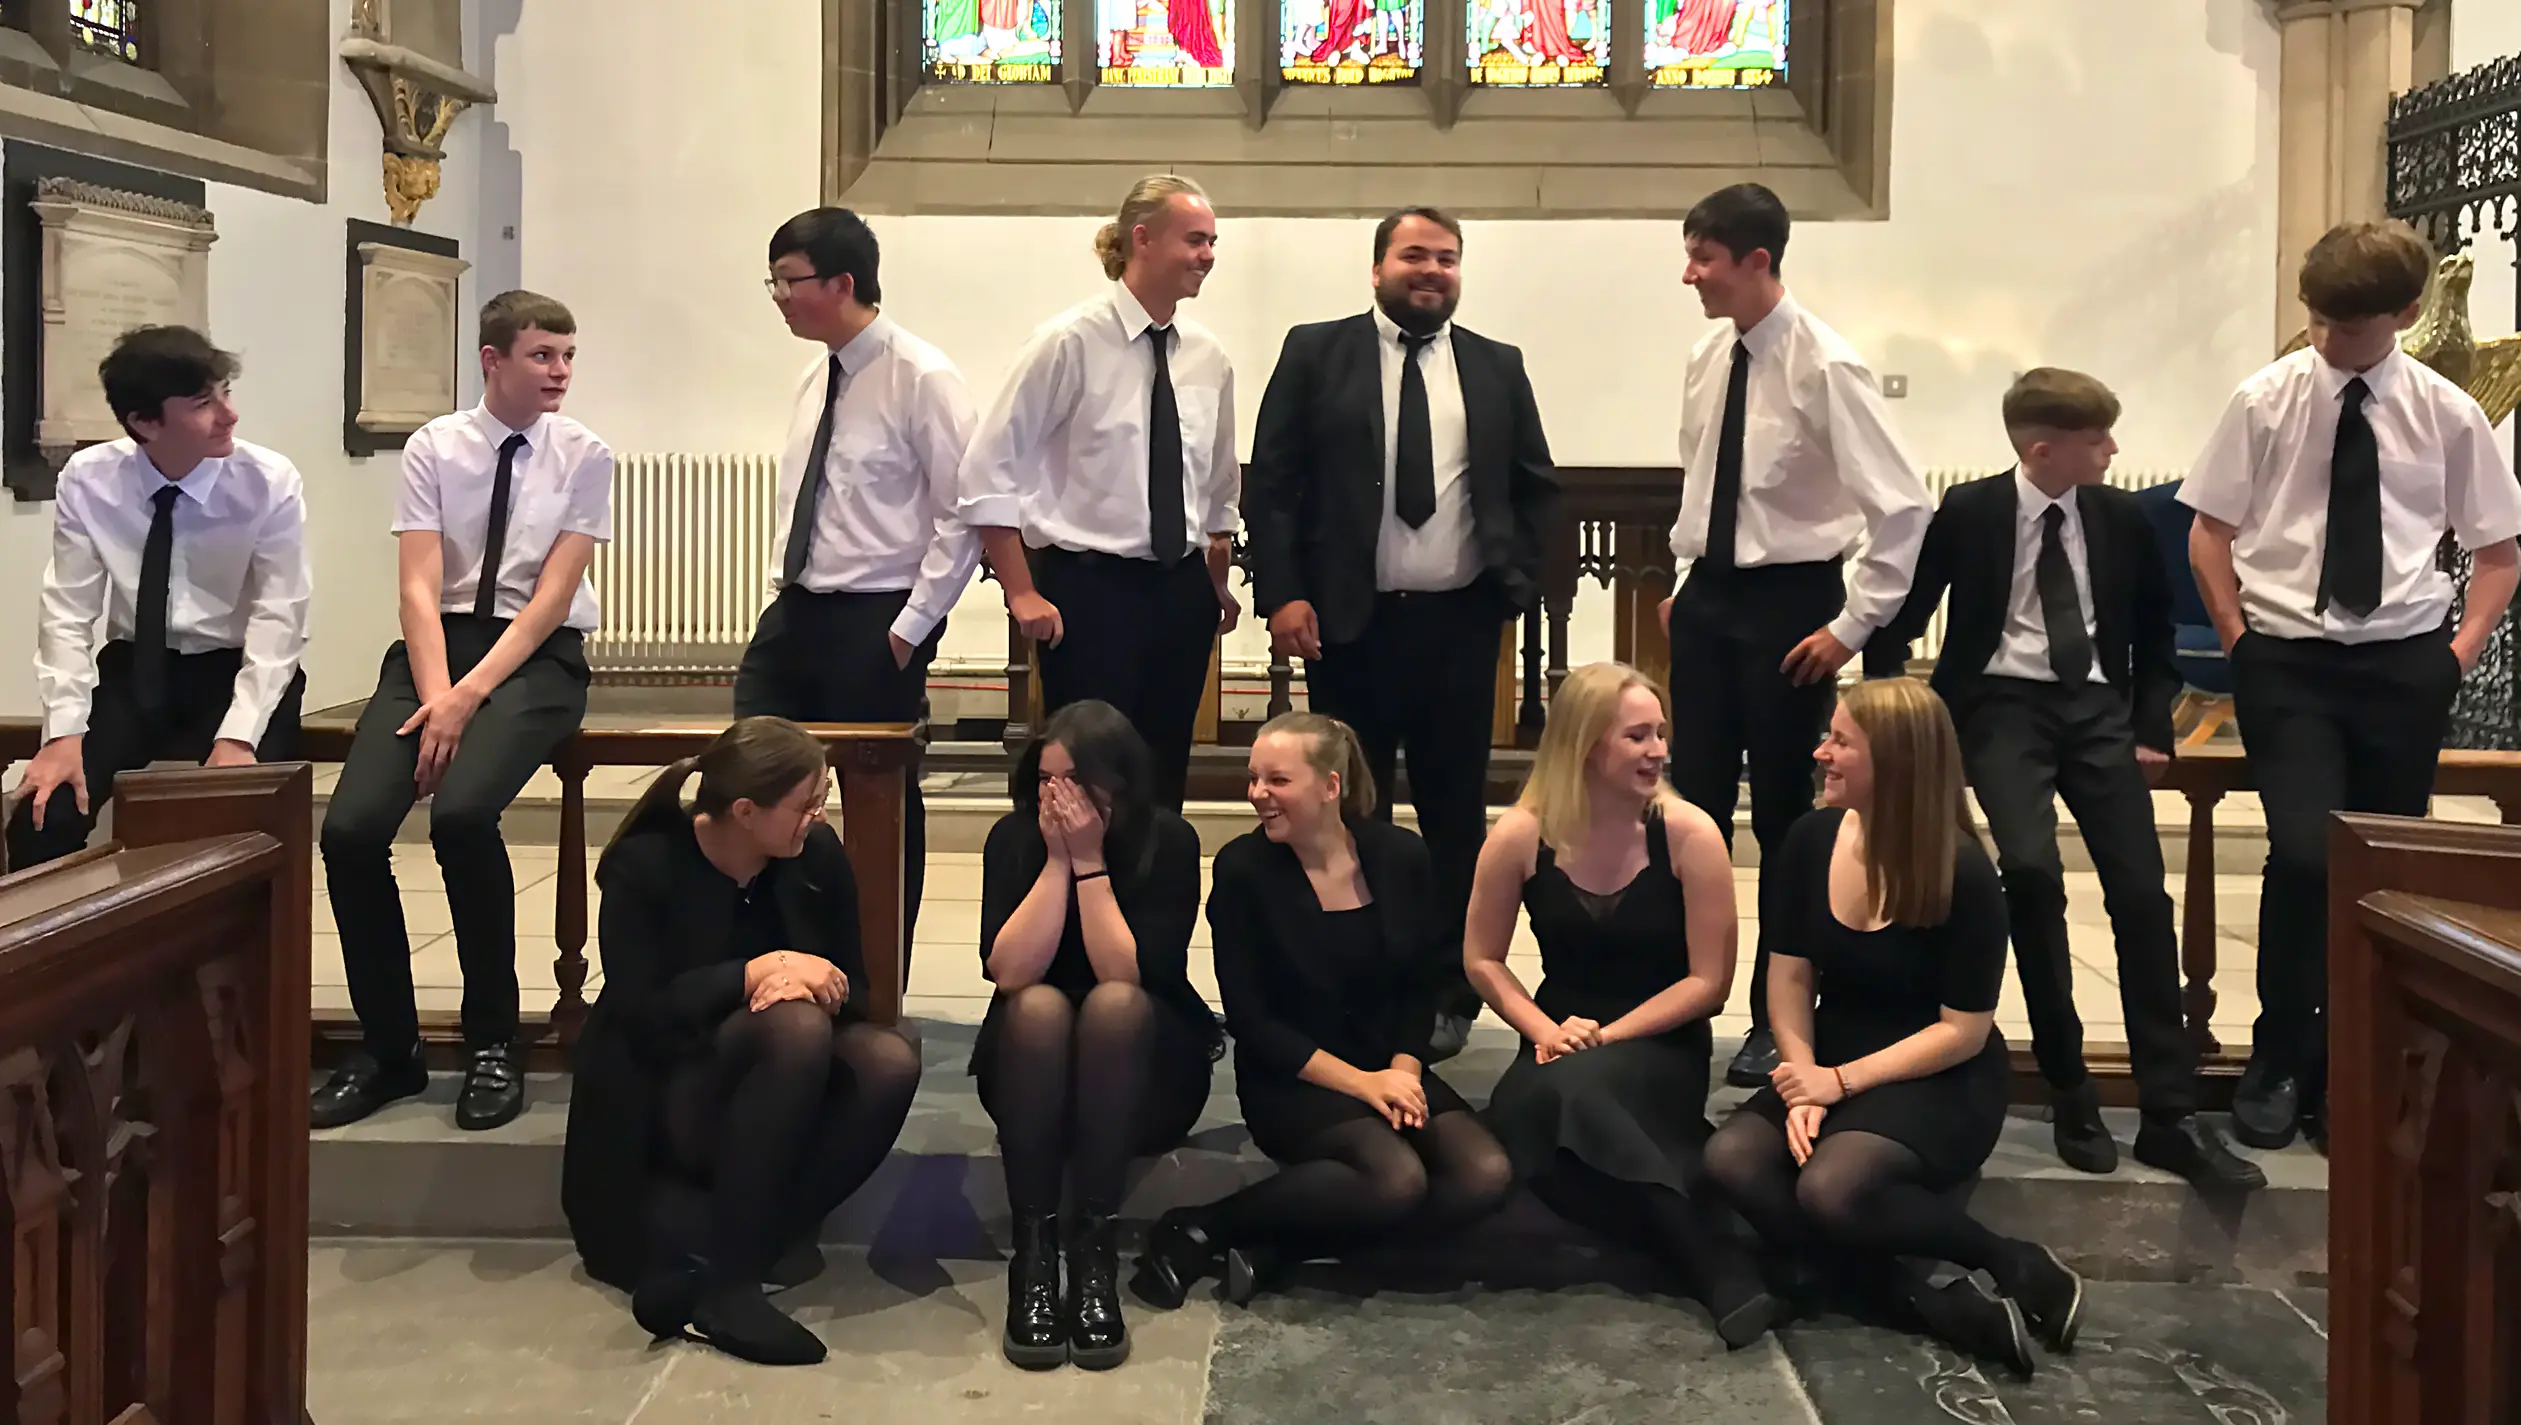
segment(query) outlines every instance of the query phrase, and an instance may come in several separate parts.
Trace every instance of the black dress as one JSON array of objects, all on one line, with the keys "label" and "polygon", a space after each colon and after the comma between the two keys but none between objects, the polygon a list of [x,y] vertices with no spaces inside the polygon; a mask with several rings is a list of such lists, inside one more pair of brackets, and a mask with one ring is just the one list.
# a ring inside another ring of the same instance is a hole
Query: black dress
[{"label": "black dress", "polygon": [[[1776,926],[1762,924],[1761,937],[1773,953],[1809,960],[1815,973],[1814,1053],[1819,1065],[1834,1067],[1870,1055],[1939,1022],[1942,1008],[1986,1014],[1998,1006],[2007,953],[2007,910],[1998,873],[1973,837],[1962,841],[1955,864],[1950,914],[1941,925],[1858,931],[1840,922],[1830,905],[1828,872],[1845,810],[1829,807],[1804,816],[1791,830],[1782,849]],[[1970,1059],[1932,1076],[1875,1085],[1828,1109],[1820,1136],[1844,1132],[1874,1133],[1910,1148],[1925,1165],[1928,1187],[1952,1186],[1978,1171],[1998,1141],[2010,1093],[2010,1068],[2004,1036],[1992,1026],[1982,1050]],[[1786,1106],[1772,1088],[1761,1088],[1743,1107],[1782,1125]]]},{"label": "black dress", "polygon": [[1319,1049],[1365,1072],[1381,1071],[1402,1053],[1419,1059],[1429,1117],[1468,1110],[1468,1104],[1425,1063],[1438,986],[1450,944],[1434,911],[1428,851],[1416,833],[1368,818],[1349,825],[1370,903],[1352,910],[1326,911],[1293,851],[1256,829],[1224,847],[1216,858],[1208,909],[1218,982],[1235,1045],[1237,1096],[1255,1144],[1280,1161],[1299,1157],[1328,1128],[1381,1116],[1361,1100],[1302,1080],[1299,1072]]},{"label": "black dress", "polygon": [[[1607,1177],[1692,1193],[1709,1127],[1704,1115],[1712,1055],[1711,1026],[1702,1018],[1645,1039],[1617,1041],[1539,1065],[1527,1039],[1500,1080],[1484,1116],[1524,1180],[1540,1175],[1562,1150]],[[1534,1001],[1554,1022],[1578,1015],[1607,1025],[1688,976],[1687,921],[1683,889],[1672,871],[1665,825],[1658,813],[1642,823],[1648,863],[1626,887],[1607,895],[1588,894],[1568,878],[1545,843],[1522,893],[1545,972]]]},{"label": "black dress", "polygon": [[[1139,983],[1156,1005],[1143,1152],[1170,1150],[1194,1125],[1207,1098],[1214,1060],[1223,1053],[1223,1037],[1214,1016],[1187,977],[1188,946],[1200,905],[1200,849],[1196,832],[1179,815],[1158,806],[1150,815],[1148,855],[1135,859],[1106,847],[1112,890],[1136,943]],[[1049,857],[1034,813],[1020,809],[1000,817],[984,843],[980,949],[984,969],[999,930],[1030,893]],[[1080,1005],[1098,982],[1084,942],[1075,890],[1071,885],[1060,942],[1042,980]],[[968,1064],[986,1108],[997,1114],[996,1044],[1005,996],[994,994]]]}]

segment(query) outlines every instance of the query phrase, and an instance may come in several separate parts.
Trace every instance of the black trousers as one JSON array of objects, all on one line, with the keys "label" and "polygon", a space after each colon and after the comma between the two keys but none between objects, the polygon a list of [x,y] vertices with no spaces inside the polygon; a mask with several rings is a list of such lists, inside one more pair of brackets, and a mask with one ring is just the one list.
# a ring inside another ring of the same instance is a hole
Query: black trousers
[{"label": "black trousers", "polygon": [[2062,797],[2082,834],[2099,877],[2113,936],[2127,1038],[2142,1111],[2150,1118],[2172,1120],[2196,1112],[2195,1054],[2184,1028],[2174,918],[2148,784],[2136,760],[2127,693],[2097,680],[2078,688],[2005,677],[1974,679],[1953,706],[1967,772],[1995,843],[2009,910],[2011,936],[2040,1071],[2055,1089],[2084,1083],[2083,1028],[2075,1005],[2055,802]]},{"label": "black trousers", "polygon": [[[507,1046],[518,1029],[514,880],[499,826],[506,807],[584,719],[589,675],[578,630],[559,629],[486,699],[469,722],[432,798],[430,835],[442,876],[464,981],[461,1015],[465,1042],[473,1049]],[[369,1051],[389,1065],[407,1060],[419,1041],[410,945],[390,855],[397,830],[415,802],[420,737],[397,732],[421,704],[405,646],[399,639],[384,655],[377,687],[363,712],[322,827],[320,843],[351,996]],[[461,678],[488,653],[509,624],[465,615],[443,617],[449,678]]]},{"label": "black trousers", "polygon": [[1038,591],[1062,611],[1064,634],[1058,645],[1038,648],[1045,715],[1076,701],[1102,700],[1125,714],[1152,750],[1156,802],[1178,811],[1183,803],[1194,732],[1221,613],[1205,560],[1196,554],[1171,564],[1053,548],[1034,551],[1034,574]]},{"label": "black trousers", "polygon": [[[736,672],[732,707],[736,717],[775,716],[798,722],[923,722],[927,714],[926,673],[945,631],[943,620],[903,667],[896,667],[887,633],[909,599],[909,591],[819,593],[788,585],[763,614]],[[906,967],[924,884],[925,836],[917,745],[905,774],[903,962]]]},{"label": "black trousers", "polygon": [[2264,809],[2269,845],[2260,902],[2258,985],[2261,1012],[2253,1031],[2253,1055],[2304,1079],[2306,1092],[2318,1093],[2326,1060],[2328,822],[2333,811],[2423,816],[2428,810],[2440,750],[2461,675],[2445,629],[2401,640],[2356,644],[2244,634],[2230,654],[2236,714]]},{"label": "black trousers", "polygon": [[[1747,758],[1753,833],[1761,851],[1762,901],[1787,828],[1815,803],[1814,753],[1836,704],[1834,679],[1798,687],[1779,669],[1788,652],[1844,609],[1844,587],[1838,560],[1824,562],[1722,569],[1696,565],[1675,598],[1670,619],[1671,780],[1678,794],[1711,815],[1731,846],[1733,819]],[[1768,957],[1763,948],[1755,957],[1749,1009],[1755,1026],[1765,1028]]]},{"label": "black trousers", "polygon": [[[118,639],[99,648],[89,722],[81,751],[91,811],[80,813],[74,791],[65,785],[50,797],[41,831],[33,825],[31,800],[18,806],[7,827],[7,869],[25,869],[82,850],[109,797],[115,776],[160,760],[198,762],[207,758],[233,700],[235,682],[244,662],[241,648],[168,656],[165,706],[154,714],[142,709],[133,695],[133,645]],[[293,678],[275,708],[256,751],[260,761],[281,761],[296,757],[305,681],[302,671]]]},{"label": "black trousers", "polygon": [[1378,815],[1390,820],[1396,763],[1406,753],[1411,798],[1433,867],[1437,914],[1453,951],[1451,970],[1440,983],[1440,1006],[1451,1014],[1476,1015],[1480,1000],[1460,971],[1460,945],[1475,864],[1487,830],[1486,784],[1490,760],[1498,649],[1508,608],[1482,583],[1460,590],[1437,593],[1381,593],[1363,633],[1354,642],[1324,646],[1322,657],[1306,664],[1308,699],[1311,710],[1340,719],[1356,732],[1378,787]]}]

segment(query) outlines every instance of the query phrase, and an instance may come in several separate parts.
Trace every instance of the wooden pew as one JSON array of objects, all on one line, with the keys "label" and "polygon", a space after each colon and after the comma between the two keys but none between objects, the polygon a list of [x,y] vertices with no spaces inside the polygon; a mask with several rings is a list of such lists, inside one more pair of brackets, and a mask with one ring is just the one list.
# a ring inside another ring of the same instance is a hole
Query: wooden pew
[{"label": "wooden pew", "polygon": [[2521,830],[2379,817],[2340,817],[2332,827],[2329,1026],[2331,1131],[2329,1420],[2475,1425],[2521,1419]]},{"label": "wooden pew", "polygon": [[[839,780],[845,843],[858,879],[862,933],[869,983],[859,988],[870,1017],[881,1023],[898,1022],[905,988],[906,942],[903,895],[904,777],[914,744],[911,724],[810,724],[807,729],[826,743]],[[583,730],[561,746],[550,764],[561,785],[559,864],[554,896],[555,1002],[539,1023],[528,1013],[526,1033],[550,1050],[571,1046],[587,1012],[590,860],[586,829],[585,782],[593,767],[661,767],[701,751],[724,728],[722,723]],[[310,761],[339,763],[347,754],[352,728],[339,722],[309,722],[303,730],[300,751]],[[40,745],[40,729],[31,719],[0,719],[0,764],[31,758]],[[461,1045],[453,1017],[442,1013],[421,1016],[424,1043],[435,1053],[451,1056]],[[357,1042],[357,1024],[346,1015],[328,1015],[315,1020],[316,1041],[330,1048]],[[539,1054],[538,1067],[560,1067],[556,1055]]]},{"label": "wooden pew", "polygon": [[117,843],[0,881],[0,1208],[12,1257],[0,1317],[11,1352],[0,1368],[0,1418],[31,1425],[71,1422],[298,1421],[305,1419],[309,917],[311,771],[301,763],[247,769],[139,774],[122,782]]}]

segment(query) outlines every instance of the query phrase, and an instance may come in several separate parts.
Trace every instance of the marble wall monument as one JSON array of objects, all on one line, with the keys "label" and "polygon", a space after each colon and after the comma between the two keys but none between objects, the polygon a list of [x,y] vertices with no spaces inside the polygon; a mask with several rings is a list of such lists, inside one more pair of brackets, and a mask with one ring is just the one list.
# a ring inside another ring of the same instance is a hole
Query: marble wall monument
[{"label": "marble wall monument", "polygon": [[212,214],[198,206],[65,178],[40,179],[30,205],[41,225],[40,415],[35,430],[37,446],[56,470],[78,446],[124,435],[97,381],[98,364],[122,333],[139,326],[173,324],[207,330],[208,251],[217,237]]}]

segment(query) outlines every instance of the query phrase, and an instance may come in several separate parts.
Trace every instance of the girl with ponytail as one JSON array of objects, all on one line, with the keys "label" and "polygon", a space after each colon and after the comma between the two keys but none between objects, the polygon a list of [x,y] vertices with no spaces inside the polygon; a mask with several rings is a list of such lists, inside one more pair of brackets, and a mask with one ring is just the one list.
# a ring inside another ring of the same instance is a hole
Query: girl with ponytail
[{"label": "girl with ponytail", "polygon": [[792,1285],[819,1272],[818,1228],[891,1152],[919,1078],[918,1054],[897,1031],[866,1022],[852,1001],[863,976],[855,882],[841,841],[824,819],[831,778],[821,742],[792,722],[760,716],[736,721],[705,750],[660,772],[625,818],[598,862],[602,990],[579,1040],[562,1181],[563,1205],[589,1275],[633,1293],[633,1315],[657,1337],[689,1336],[756,1363],[799,1364],[824,1360],[821,1341],[766,1300],[763,1284]]},{"label": "girl with ponytail", "polygon": [[1510,1160],[1462,1099],[1425,1064],[1437,988],[1455,931],[1440,915],[1427,848],[1416,834],[1375,818],[1376,790],[1356,736],[1346,723],[1312,713],[1290,713],[1267,723],[1249,754],[1248,793],[1261,824],[1216,855],[1208,911],[1217,977],[1236,1050],[1238,1096],[1254,1141],[1283,1167],[1278,1174],[1209,1206],[1170,1211],[1157,1223],[1132,1285],[1158,1305],[1178,1306],[1198,1278],[1220,1274],[1230,1300],[1246,1301],[1272,1267],[1390,1237],[1440,1235],[1487,1217],[1511,1187]]}]

